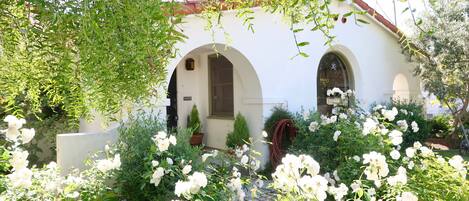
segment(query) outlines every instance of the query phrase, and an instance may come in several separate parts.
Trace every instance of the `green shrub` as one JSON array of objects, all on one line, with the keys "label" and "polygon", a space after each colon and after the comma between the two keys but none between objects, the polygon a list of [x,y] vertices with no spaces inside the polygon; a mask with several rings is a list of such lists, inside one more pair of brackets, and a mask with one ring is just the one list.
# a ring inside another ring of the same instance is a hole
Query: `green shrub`
[{"label": "green shrub", "polygon": [[[121,169],[118,173],[116,180],[116,185],[120,193],[123,200],[165,200],[169,197],[174,197],[174,182],[163,183],[157,188],[152,184],[149,183],[149,179],[144,175],[152,169],[148,165],[148,161],[152,160],[152,150],[155,146],[152,137],[159,131],[164,131],[166,127],[164,123],[155,116],[142,113],[129,117],[129,121],[121,125],[119,129],[118,152],[120,153],[122,162]],[[186,130],[179,130],[176,136],[178,144],[170,149],[171,152],[179,157],[184,157],[187,161],[192,160],[195,165],[200,157],[200,149],[193,147],[189,145],[190,132]]]},{"label": "green shrub", "polygon": [[452,116],[450,115],[437,115],[430,120],[428,121],[431,131],[432,138],[433,137],[440,138],[445,138],[449,136],[453,130],[451,122],[452,120]]},{"label": "green shrub", "polygon": [[[430,135],[431,129],[428,123],[425,118],[424,113],[423,105],[414,101],[398,101],[394,100],[385,105],[390,109],[396,106],[398,113],[393,122],[394,123],[400,120],[405,120],[409,127],[404,133],[403,138],[403,142],[401,145],[403,148],[411,146],[415,141],[424,142]],[[414,121],[417,123],[419,128],[418,132],[413,132],[410,124]]]},{"label": "green shrub", "polygon": [[[306,154],[312,156],[321,166],[321,172],[324,173],[328,172],[331,173],[336,170],[344,183],[350,184],[354,178],[359,177],[361,173],[360,168],[363,164],[352,159],[355,156],[360,156],[371,151],[376,151],[381,152],[390,148],[382,143],[382,136],[378,135],[363,135],[362,130],[355,122],[361,121],[358,115],[351,114],[347,114],[347,119],[340,119],[335,123],[324,125],[320,125],[318,129],[314,132],[310,131],[309,126],[311,122],[321,122],[319,113],[313,113],[306,119],[300,114],[295,114],[295,124],[298,129],[297,136],[289,150],[289,153],[300,154]],[[337,141],[332,138],[335,131],[341,131],[341,134]]]},{"label": "green shrub", "polygon": [[121,155],[121,171],[119,171],[116,182],[118,188],[124,198],[130,200],[135,200],[135,198],[140,198],[143,200],[152,200],[151,197],[154,194],[155,188],[147,183],[148,183],[142,176],[146,171],[144,163],[148,155],[147,156],[148,151],[154,142],[150,140],[155,133],[165,128],[164,124],[155,117],[144,117],[140,115],[129,117],[129,122],[122,125],[119,129],[118,149]]},{"label": "green shrub", "polygon": [[233,131],[227,135],[226,145],[230,148],[235,148],[244,144],[246,144],[246,142],[249,142],[249,136],[250,138],[249,130],[245,117],[239,113],[236,116],[234,124]]},{"label": "green shrub", "polygon": [[193,105],[190,115],[189,120],[188,128],[192,129],[193,131],[193,133],[199,133],[201,128],[201,124],[199,116],[199,113],[197,108],[196,105]]},{"label": "green shrub", "polygon": [[425,157],[415,161],[416,164],[413,169],[408,171],[408,186],[412,191],[417,193],[419,197],[419,200],[444,200],[465,201],[469,200],[469,181],[455,172],[454,168],[449,165],[448,163],[440,161],[437,157]]}]

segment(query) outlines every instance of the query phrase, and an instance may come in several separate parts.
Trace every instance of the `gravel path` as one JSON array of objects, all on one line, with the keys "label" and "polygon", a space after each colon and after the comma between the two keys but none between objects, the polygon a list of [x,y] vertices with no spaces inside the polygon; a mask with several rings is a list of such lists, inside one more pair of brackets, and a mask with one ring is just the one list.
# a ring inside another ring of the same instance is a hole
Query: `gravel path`
[{"label": "gravel path", "polygon": [[246,189],[245,191],[246,195],[245,200],[248,201],[266,201],[275,200],[276,194],[273,190],[265,188],[267,186],[271,183],[271,181],[267,181],[264,185],[264,188],[260,188],[257,192],[257,194],[255,198],[253,199],[251,196],[251,191],[250,189]]}]

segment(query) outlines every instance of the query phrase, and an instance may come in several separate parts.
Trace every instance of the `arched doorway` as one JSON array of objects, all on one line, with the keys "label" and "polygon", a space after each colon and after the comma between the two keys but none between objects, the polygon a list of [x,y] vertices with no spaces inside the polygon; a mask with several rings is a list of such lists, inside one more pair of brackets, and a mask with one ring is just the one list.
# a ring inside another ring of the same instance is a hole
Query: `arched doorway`
[{"label": "arched doorway", "polygon": [[[202,46],[186,48],[189,50],[181,53],[182,56],[175,58],[178,62],[172,67],[167,70],[170,72],[177,72],[177,77],[175,82],[177,92],[175,97],[178,117],[177,127],[186,127],[188,117],[194,104],[198,109],[201,122],[201,130],[204,134],[204,142],[205,146],[219,149],[225,149],[226,136],[233,130],[233,125],[236,114],[241,113],[247,120],[251,136],[256,139],[262,138],[263,118],[263,102],[261,86],[256,70],[246,56],[238,50],[233,47],[222,44],[207,44]],[[185,64],[188,59],[194,60],[194,67],[191,69],[186,68]],[[168,75],[167,82],[171,85],[171,79]]]},{"label": "arched doorway", "polygon": [[338,54],[334,53],[327,53],[321,58],[318,70],[317,79],[317,108],[319,112],[323,114],[327,114],[331,112],[333,105],[327,102],[327,90],[335,87],[339,88],[344,92],[349,89],[353,89],[353,80],[351,70],[347,67],[346,62],[344,62]]},{"label": "arched doorway", "polygon": [[167,126],[168,130],[171,130],[177,128],[178,124],[177,102],[177,73],[178,72],[174,71],[171,76],[167,91],[167,98],[169,101],[169,105],[166,106],[167,122]]}]

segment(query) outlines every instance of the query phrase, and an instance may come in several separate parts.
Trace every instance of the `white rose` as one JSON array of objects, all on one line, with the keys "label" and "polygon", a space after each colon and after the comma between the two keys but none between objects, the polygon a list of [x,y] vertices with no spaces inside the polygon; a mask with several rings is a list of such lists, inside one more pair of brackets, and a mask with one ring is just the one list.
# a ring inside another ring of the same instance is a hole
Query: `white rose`
[{"label": "white rose", "polygon": [[177,141],[175,136],[171,135],[169,138],[169,142],[174,145],[176,145]]},{"label": "white rose", "polygon": [[5,117],[4,122],[7,122],[8,124],[8,129],[1,131],[4,132],[6,134],[6,138],[11,141],[16,141],[18,136],[20,135],[19,129],[22,128],[23,124],[27,123],[26,122],[25,119],[19,119],[14,116],[10,115],[9,115]]},{"label": "white rose", "polygon": [[423,146],[422,145],[421,143],[417,141],[418,142],[414,142],[413,146],[415,149],[419,149]]},{"label": "white rose", "polygon": [[341,131],[335,131],[333,136],[333,140],[336,141],[337,141],[339,136],[341,135]]},{"label": "white rose", "polygon": [[246,155],[243,155],[241,159],[241,163],[243,164],[247,164],[249,159]]},{"label": "white rose", "polygon": [[390,152],[390,155],[392,159],[397,160],[400,158],[400,154],[399,151],[395,150],[394,150]]},{"label": "white rose", "polygon": [[170,158],[166,158],[166,160],[169,165],[173,165],[173,160]]},{"label": "white rose", "polygon": [[27,159],[29,155],[30,154],[26,151],[14,150],[16,151],[12,152],[12,157],[9,161],[14,170],[18,170],[21,169],[26,168],[29,162]]},{"label": "white rose", "polygon": [[317,131],[318,128],[319,130],[319,123],[315,121],[311,122],[308,128],[311,132],[313,132]]},{"label": "white rose", "polygon": [[35,136],[35,132],[34,128],[29,129],[23,128],[21,131],[21,140],[23,144],[29,143],[33,138]]},{"label": "white rose", "polygon": [[416,149],[415,149],[411,147],[410,147],[405,150],[406,154],[407,157],[412,158],[415,156]]},{"label": "white rose", "polygon": [[192,171],[192,166],[191,165],[187,165],[183,167],[185,168],[182,169],[182,173],[185,175],[188,175],[186,174],[190,173],[191,169]]},{"label": "white rose", "polygon": [[401,195],[396,197],[396,201],[418,201],[418,197],[413,194],[414,193],[408,192],[403,192]]},{"label": "white rose", "polygon": [[15,188],[29,188],[32,184],[32,178],[33,174],[31,170],[27,168],[23,168],[21,169],[15,170],[14,172],[8,175],[7,176],[10,181]]},{"label": "white rose", "polygon": [[356,155],[352,157],[354,158],[353,159],[357,162],[358,162],[362,159],[358,156]]},{"label": "white rose", "polygon": [[402,134],[403,136],[402,132],[401,132],[397,130],[394,130],[389,133],[389,137],[391,141],[392,144],[395,145],[400,145],[403,141]]},{"label": "white rose", "polygon": [[153,185],[158,186],[160,182],[162,177],[163,177],[165,173],[165,169],[161,167],[158,167],[153,174],[151,180],[150,178],[150,183],[155,184]]}]

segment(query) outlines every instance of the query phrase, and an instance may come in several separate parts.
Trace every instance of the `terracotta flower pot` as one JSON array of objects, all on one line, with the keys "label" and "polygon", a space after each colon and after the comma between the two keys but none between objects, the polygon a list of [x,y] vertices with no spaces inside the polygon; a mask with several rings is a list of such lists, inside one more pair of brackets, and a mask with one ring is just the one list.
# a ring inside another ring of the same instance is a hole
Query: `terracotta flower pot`
[{"label": "terracotta flower pot", "polygon": [[202,144],[203,140],[203,138],[204,134],[202,133],[193,133],[193,135],[192,135],[190,140],[190,144],[194,146],[198,146]]}]

